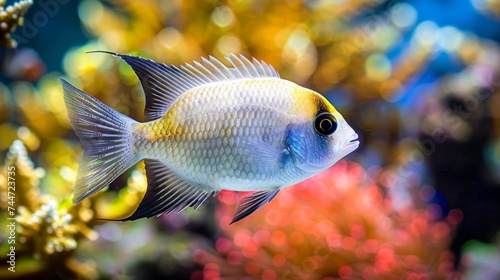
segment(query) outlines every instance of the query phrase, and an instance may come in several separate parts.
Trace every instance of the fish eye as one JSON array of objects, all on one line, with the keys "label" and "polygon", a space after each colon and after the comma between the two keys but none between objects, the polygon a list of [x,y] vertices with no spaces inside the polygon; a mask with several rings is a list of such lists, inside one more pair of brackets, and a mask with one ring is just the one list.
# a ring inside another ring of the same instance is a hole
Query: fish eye
[{"label": "fish eye", "polygon": [[336,131],[337,127],[337,121],[335,117],[330,113],[325,112],[318,115],[315,120],[314,124],[314,128],[315,130],[319,135],[326,136],[333,134]]}]

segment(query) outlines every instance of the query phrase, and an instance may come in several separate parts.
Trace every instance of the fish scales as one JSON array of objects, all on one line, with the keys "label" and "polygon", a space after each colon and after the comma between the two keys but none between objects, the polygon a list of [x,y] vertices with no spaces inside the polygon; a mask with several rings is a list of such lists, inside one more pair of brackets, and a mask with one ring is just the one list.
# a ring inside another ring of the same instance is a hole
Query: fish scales
[{"label": "fish scales", "polygon": [[[257,156],[250,154],[256,152],[245,145],[250,139],[262,140],[277,149],[283,149],[283,140],[287,124],[297,117],[290,113],[295,103],[290,100],[294,87],[286,81],[273,78],[260,80],[242,80],[214,83],[188,91],[175,102],[163,118],[143,125],[139,124],[143,140],[137,142],[142,148],[145,157],[155,158],[167,164],[179,174],[191,175],[192,181],[209,189],[216,185],[220,189],[238,190],[242,188],[254,191],[256,186],[263,190],[262,184],[255,184],[255,181],[265,182],[272,187],[287,174],[288,170],[281,169],[275,170],[269,169]],[[197,104],[211,104],[208,106],[193,106]]]}]

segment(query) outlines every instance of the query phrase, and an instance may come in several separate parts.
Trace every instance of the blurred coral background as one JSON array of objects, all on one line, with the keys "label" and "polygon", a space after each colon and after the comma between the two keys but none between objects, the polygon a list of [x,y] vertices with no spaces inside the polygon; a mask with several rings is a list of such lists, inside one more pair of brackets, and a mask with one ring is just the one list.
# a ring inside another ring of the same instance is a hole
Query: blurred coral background
[{"label": "blurred coral background", "polygon": [[[253,0],[199,1],[68,0],[12,1],[0,0],[0,221],[0,278],[73,279],[149,279],[153,277],[178,279],[500,279],[500,0],[397,1],[371,0]],[[169,64],[180,64],[211,55],[220,58],[235,52],[257,57],[273,65],[284,78],[321,92],[335,105],[362,138],[360,148],[326,172],[281,192],[273,201],[243,221],[229,225],[237,200],[246,194],[224,192],[197,210],[126,223],[98,221],[93,218],[120,218],[132,213],[145,192],[146,182],[142,163],[112,182],[108,190],[72,206],[71,193],[82,148],[69,123],[58,78],[63,77],[110,106],[138,120],[143,120],[144,97],[136,76],[128,66],[113,56],[85,53],[93,49],[138,55]],[[8,184],[8,167],[15,167],[16,272],[9,271]]]}]

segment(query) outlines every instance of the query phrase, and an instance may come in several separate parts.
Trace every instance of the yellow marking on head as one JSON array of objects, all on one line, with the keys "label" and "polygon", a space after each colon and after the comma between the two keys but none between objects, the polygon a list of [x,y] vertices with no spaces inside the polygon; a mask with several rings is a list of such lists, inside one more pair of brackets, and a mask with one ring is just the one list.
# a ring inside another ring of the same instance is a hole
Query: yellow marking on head
[{"label": "yellow marking on head", "polygon": [[314,118],[320,110],[327,111],[335,115],[339,115],[337,111],[333,105],[324,97],[320,94],[312,90],[296,85],[292,93],[293,107],[293,113],[300,115],[310,119]]},{"label": "yellow marking on head", "polygon": [[306,118],[310,118],[314,116],[318,110],[318,103],[312,92],[306,89],[299,86],[295,86],[291,96],[292,100],[292,113],[298,115],[304,116]]}]

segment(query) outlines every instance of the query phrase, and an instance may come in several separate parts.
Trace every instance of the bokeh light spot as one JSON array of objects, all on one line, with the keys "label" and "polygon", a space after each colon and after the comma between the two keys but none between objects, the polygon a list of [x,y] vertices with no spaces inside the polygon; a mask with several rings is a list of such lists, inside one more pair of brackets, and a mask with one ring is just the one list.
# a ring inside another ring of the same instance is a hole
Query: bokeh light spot
[{"label": "bokeh light spot", "polygon": [[448,223],[451,225],[457,225],[462,221],[463,217],[463,212],[459,209],[451,209],[449,213],[447,219]]},{"label": "bokeh light spot", "polygon": [[242,258],[243,260],[241,253],[237,251],[230,251],[227,255],[227,260],[228,264],[237,265],[242,263]]},{"label": "bokeh light spot", "polygon": [[439,222],[435,224],[434,224],[431,229],[434,235],[434,238],[438,239],[442,239],[446,237],[450,234],[450,226],[443,222]]},{"label": "bokeh light spot", "polygon": [[368,257],[368,253],[366,251],[364,247],[357,247],[356,249],[355,247],[354,253],[357,259],[362,260]]},{"label": "bokeh light spot", "polygon": [[377,256],[378,259],[386,262],[388,261],[392,261],[394,257],[394,253],[393,249],[389,248],[383,248],[378,251]]},{"label": "bokeh light spot", "polygon": [[250,258],[254,258],[258,251],[257,245],[256,247],[254,244],[248,244],[244,247],[243,248],[242,253],[245,257]]},{"label": "bokeh light spot", "polygon": [[217,41],[216,48],[218,52],[224,56],[228,56],[232,53],[239,53],[242,47],[240,39],[237,36],[229,34],[223,36]]},{"label": "bokeh light spot", "polygon": [[465,38],[465,36],[459,30],[452,26],[445,26],[439,30],[439,32],[437,40],[438,45],[444,50],[450,52],[454,52],[460,48],[464,42]]},{"label": "bokeh light spot", "polygon": [[237,246],[242,247],[244,247],[249,242],[251,238],[248,231],[240,231],[235,235],[234,240],[234,242]]},{"label": "bokeh light spot", "polygon": [[217,264],[213,263],[207,263],[204,267],[203,276],[204,274],[204,279],[219,279],[220,275],[220,268]]},{"label": "bokeh light spot", "polygon": [[287,236],[283,231],[279,230],[275,230],[272,234],[272,235],[271,239],[273,244],[277,246],[281,246],[285,244],[287,241]]},{"label": "bokeh light spot", "polygon": [[391,19],[395,25],[401,28],[407,28],[412,26],[415,22],[417,18],[417,12],[414,7],[406,3],[397,3],[391,10]]},{"label": "bokeh light spot", "polygon": [[264,270],[262,274],[262,279],[265,280],[272,280],[276,279],[276,273],[274,271],[267,269],[268,270]]},{"label": "bokeh light spot", "polygon": [[224,253],[229,251],[231,248],[231,241],[226,238],[220,237],[222,238],[218,238],[215,244],[216,249],[220,252]]},{"label": "bokeh light spot", "polygon": [[200,249],[196,249],[193,253],[193,257],[194,261],[198,262],[199,263],[205,263],[207,260],[208,253],[207,255],[206,251]]},{"label": "bokeh light spot", "polygon": [[354,238],[350,237],[344,237],[342,241],[342,248],[349,251],[353,250],[355,248],[356,242]]},{"label": "bokeh light spot", "polygon": [[343,266],[341,267],[340,268],[338,273],[339,275],[342,279],[347,279],[351,277],[353,273],[353,269],[351,267],[347,266]]},{"label": "bokeh light spot", "polygon": [[160,31],[159,35],[158,33],[158,38],[161,45],[167,48],[173,48],[177,45],[180,40],[182,36],[182,35],[176,28],[172,27],[167,27]]},{"label": "bokeh light spot", "polygon": [[250,275],[255,275],[259,273],[260,272],[260,268],[259,264],[253,261],[249,261],[245,266],[245,272],[249,274]]},{"label": "bokeh light spot", "polygon": [[286,260],[285,256],[281,254],[278,254],[274,256],[272,261],[274,266],[279,267],[283,266],[286,262]]},{"label": "bokeh light spot", "polygon": [[221,6],[216,8],[215,8],[211,15],[212,20],[217,26],[222,27],[227,27],[231,25],[234,22],[235,18],[233,13],[231,9],[227,6]]},{"label": "bokeh light spot", "polygon": [[360,239],[365,237],[365,230],[364,226],[360,225],[353,225],[350,230],[350,233],[352,237],[356,239]]},{"label": "bokeh light spot", "polygon": [[336,233],[330,233],[326,238],[329,248],[333,250],[339,249],[342,245],[342,239],[341,241],[342,236],[340,234]]},{"label": "bokeh light spot", "polygon": [[414,34],[415,42],[421,45],[422,47],[431,48],[433,47],[438,35],[439,28],[438,27],[435,22],[430,21],[426,21],[421,23],[416,27]]},{"label": "bokeh light spot", "polygon": [[380,81],[385,80],[389,78],[392,70],[391,62],[384,55],[380,54],[371,54],[367,59],[365,63],[365,70],[367,77],[373,80]]},{"label": "bokeh light spot", "polygon": [[270,239],[271,239],[271,234],[268,230],[262,229],[263,230],[259,230],[255,233],[253,238],[255,242],[256,243],[262,246],[268,244]]}]

